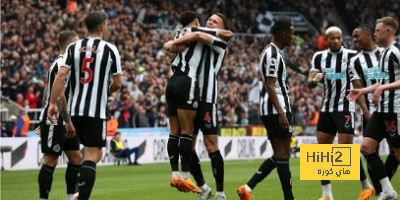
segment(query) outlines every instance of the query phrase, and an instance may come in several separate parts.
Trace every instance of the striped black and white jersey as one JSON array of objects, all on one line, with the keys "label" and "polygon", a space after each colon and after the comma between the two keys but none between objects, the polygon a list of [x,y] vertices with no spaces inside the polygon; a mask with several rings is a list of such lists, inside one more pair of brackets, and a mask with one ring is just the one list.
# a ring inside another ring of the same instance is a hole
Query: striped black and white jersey
[{"label": "striped black and white jersey", "polygon": [[[58,120],[57,120],[54,115],[53,119],[53,123],[48,119],[47,114],[50,99],[52,91],[52,87],[59,68],[61,62],[63,57],[62,56],[58,56],[55,60],[50,67],[50,68],[47,75],[48,79],[46,87],[47,92],[45,98],[44,106],[42,112],[41,110],[40,119],[41,123],[44,123],[48,125],[54,124],[52,125],[64,124],[62,116],[60,114]],[[66,87],[65,94],[66,99],[68,100],[68,95],[69,91],[68,82],[70,75],[70,73],[68,73],[66,80],[64,84],[64,87]]]},{"label": "striped black and white jersey", "polygon": [[268,94],[266,86],[266,81],[267,77],[278,78],[275,84],[275,88],[280,105],[285,113],[291,112],[290,100],[289,98],[290,96],[286,78],[287,73],[286,66],[283,55],[281,51],[274,43],[271,43],[265,47],[260,57],[259,64],[259,72],[260,104],[260,112],[261,116],[271,115],[278,114],[277,110],[273,105]]},{"label": "striped black and white jersey", "polygon": [[[357,53],[357,55],[350,60],[349,69],[350,80],[361,80],[363,87],[368,87],[375,84],[381,79],[381,75],[379,65],[379,58],[380,54],[383,50],[383,48],[377,48],[372,51],[361,51]],[[365,94],[365,99],[367,107],[370,112],[374,112],[375,106],[371,102],[373,94],[369,93],[370,94]]]},{"label": "striped black and white jersey", "polygon": [[315,71],[320,72],[326,72],[323,83],[324,83],[324,96],[321,107],[321,112],[355,112],[355,103],[352,101],[348,101],[346,98],[349,89],[352,89],[352,85],[350,79],[348,67],[351,58],[355,56],[357,52],[343,47],[342,46],[339,52],[333,52],[329,49],[321,51],[316,52],[312,58],[311,67],[311,72]]},{"label": "striped black and white jersey", "polygon": [[68,105],[72,116],[83,116],[106,119],[106,111],[107,95],[109,88],[110,80],[110,74],[115,75],[122,75],[122,70],[119,51],[114,45],[99,38],[88,37],[84,39],[79,40],[75,43],[69,45],[63,59],[62,67],[64,66],[70,68],[71,77],[70,78],[70,91]]},{"label": "striped black and white jersey", "polygon": [[[196,41],[189,43],[189,46],[182,52],[176,54],[171,63],[173,69],[175,74],[183,74],[189,76],[194,83],[196,81],[196,77],[201,64],[202,59],[205,57],[206,49],[203,47],[206,45],[198,41]],[[179,38],[189,33],[198,31],[210,34],[214,36],[218,34],[218,29],[212,29],[201,27],[193,27],[191,28],[186,28],[179,30],[175,36],[175,39]]]},{"label": "striped black and white jersey", "polygon": [[200,101],[210,103],[217,103],[218,93],[218,83],[217,78],[220,70],[222,66],[226,51],[227,45],[226,41],[218,38],[214,38],[213,42],[209,45],[204,47],[206,50],[205,57],[202,61],[202,64],[198,74],[197,81],[198,82]]},{"label": "striped black and white jersey", "polygon": [[[400,44],[396,42],[392,44],[387,48],[385,48],[381,54],[379,65],[381,69],[381,77],[380,84],[389,84],[394,82],[400,80]],[[400,90],[387,90],[382,92],[380,102],[376,111],[382,113],[400,113]]]}]

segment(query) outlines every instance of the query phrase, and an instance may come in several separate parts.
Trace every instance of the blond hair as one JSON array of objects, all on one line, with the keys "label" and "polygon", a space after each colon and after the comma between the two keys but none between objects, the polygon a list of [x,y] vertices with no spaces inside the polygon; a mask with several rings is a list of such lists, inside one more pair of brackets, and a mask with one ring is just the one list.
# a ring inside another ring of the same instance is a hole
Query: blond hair
[{"label": "blond hair", "polygon": [[390,27],[393,31],[394,34],[397,31],[398,27],[398,23],[396,19],[392,17],[384,17],[379,19],[378,18],[377,23],[383,23],[383,25]]}]

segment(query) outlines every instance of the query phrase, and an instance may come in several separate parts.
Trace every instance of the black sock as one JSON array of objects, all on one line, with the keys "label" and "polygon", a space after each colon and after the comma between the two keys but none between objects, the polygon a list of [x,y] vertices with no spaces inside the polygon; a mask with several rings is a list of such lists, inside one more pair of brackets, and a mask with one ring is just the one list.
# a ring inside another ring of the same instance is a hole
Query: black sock
[{"label": "black sock", "polygon": [[219,192],[223,192],[224,190],[224,161],[221,154],[219,150],[216,151],[211,153],[210,152],[209,156],[211,160],[212,171],[216,182],[216,191]]},{"label": "black sock", "polygon": [[92,189],[94,185],[96,174],[96,163],[95,163],[91,161],[87,160],[83,162],[83,163],[80,170],[79,183],[79,200],[85,200],[89,199]]},{"label": "black sock", "polygon": [[321,180],[321,185],[326,185],[331,183],[330,180]]},{"label": "black sock", "polygon": [[373,175],[373,171],[367,166],[368,173],[370,177],[372,183],[375,189],[375,191],[376,195],[377,195],[382,192],[382,188],[380,183],[378,179],[377,181]]},{"label": "black sock", "polygon": [[289,159],[276,159],[276,164],[277,170],[280,180],[282,188],[284,195],[284,199],[287,200],[294,200],[294,197],[292,191],[292,185],[291,174],[289,166]]},{"label": "black sock", "polygon": [[394,150],[390,150],[390,153],[387,158],[385,162],[385,167],[387,174],[388,178],[391,179],[393,177],[397,170],[399,163],[395,157],[394,152]]},{"label": "black sock", "polygon": [[192,150],[192,136],[187,134],[182,134],[179,140],[179,153],[181,157],[181,163],[182,167],[181,171],[184,172],[189,172],[190,170],[190,165]]},{"label": "black sock", "polygon": [[38,176],[39,190],[40,194],[40,198],[48,199],[49,194],[50,192],[53,179],[53,175],[55,167],[48,166],[43,164],[41,168]]},{"label": "black sock", "polygon": [[168,156],[169,154],[170,163],[172,171],[179,171],[179,138],[181,138],[177,135],[170,134],[169,137],[167,146]]},{"label": "black sock", "polygon": [[266,159],[261,165],[258,170],[252,177],[248,182],[247,185],[252,189],[254,189],[257,184],[262,181],[265,177],[269,175],[272,170],[276,168],[275,160],[273,157],[269,157],[271,158]]},{"label": "black sock", "polygon": [[200,161],[195,150],[194,152],[193,150],[192,155],[192,156],[190,164],[190,172],[193,176],[198,186],[203,186],[205,183],[204,177],[201,168]]},{"label": "black sock", "polygon": [[363,167],[362,160],[360,157],[360,181],[363,181],[367,178]]},{"label": "black sock", "polygon": [[374,152],[368,155],[364,155],[365,159],[366,158],[368,166],[368,168],[371,168],[371,171],[374,173],[371,173],[372,177],[374,177],[375,180],[380,180],[383,178],[387,177],[386,171],[382,161],[377,153],[378,152]]},{"label": "black sock", "polygon": [[67,170],[66,168],[65,178],[67,189],[67,194],[74,194],[76,191],[76,187],[78,180],[78,174],[80,170],[81,165],[75,165],[68,163]]}]

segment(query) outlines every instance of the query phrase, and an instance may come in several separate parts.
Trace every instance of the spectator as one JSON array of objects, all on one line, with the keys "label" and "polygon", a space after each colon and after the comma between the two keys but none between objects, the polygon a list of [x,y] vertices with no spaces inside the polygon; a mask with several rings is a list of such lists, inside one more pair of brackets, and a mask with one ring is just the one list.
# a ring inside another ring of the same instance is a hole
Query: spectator
[{"label": "spectator", "polygon": [[[139,148],[138,147],[132,148],[124,147],[123,143],[121,141],[121,134],[120,132],[116,132],[111,142],[111,153],[117,158],[127,158],[129,162],[129,165],[138,165],[138,161],[137,163],[138,158]],[[132,164],[131,158],[131,154],[132,154],[135,153],[135,158],[133,163]]]},{"label": "spectator", "polygon": [[25,95],[25,99],[28,100],[29,104],[29,108],[38,108],[38,104],[40,100],[39,95],[40,97],[40,92],[38,91],[35,95],[34,90],[34,89],[31,85],[30,87],[28,87],[27,93]]},{"label": "spectator", "polygon": [[13,132],[15,125],[16,127],[17,117],[15,115],[11,115],[9,121],[2,121],[1,124],[1,137],[11,137],[13,136]]},{"label": "spectator", "polygon": [[29,131],[30,121],[29,117],[26,115],[24,110],[21,110],[21,114],[19,115],[18,119],[15,119],[15,118],[12,120],[16,125],[13,130],[13,136],[16,137],[25,137],[27,136]]}]

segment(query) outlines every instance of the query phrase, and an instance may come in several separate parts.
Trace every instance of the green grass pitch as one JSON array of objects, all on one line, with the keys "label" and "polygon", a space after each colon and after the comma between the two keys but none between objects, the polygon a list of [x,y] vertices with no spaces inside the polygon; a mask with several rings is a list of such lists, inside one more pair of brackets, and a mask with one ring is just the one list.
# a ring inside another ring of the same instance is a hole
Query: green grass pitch
[{"label": "green grass pitch", "polygon": [[[169,180],[171,175],[169,163],[163,163],[161,164],[147,164],[139,166],[114,166],[98,167],[97,172],[95,186],[92,192],[91,199],[98,200],[108,200],[112,199],[131,200],[187,200],[196,199],[196,195],[192,193],[181,193],[169,186]],[[7,171],[1,173],[1,200],[12,200],[39,199],[38,190],[37,177],[39,170],[29,170],[25,171]],[[228,199],[238,199],[236,192],[236,188],[241,185],[246,183],[262,162],[262,160],[253,160],[249,161],[225,161],[225,192]],[[321,189],[319,181],[300,181],[300,164],[299,159],[292,159],[290,163],[293,181],[293,191],[297,200],[318,200],[321,196]],[[283,199],[283,195],[281,191],[281,186],[275,169],[268,177],[256,187],[253,194],[255,200],[269,200]],[[361,187],[360,181],[332,181],[333,192],[335,200],[357,200]],[[55,171],[52,189],[49,198],[57,200],[64,199],[66,190],[64,178],[65,168],[60,168]],[[211,187],[215,190],[215,185],[210,168],[210,162],[202,162],[202,167],[206,180]],[[395,176],[391,181],[395,189],[400,193],[400,171]]]}]

